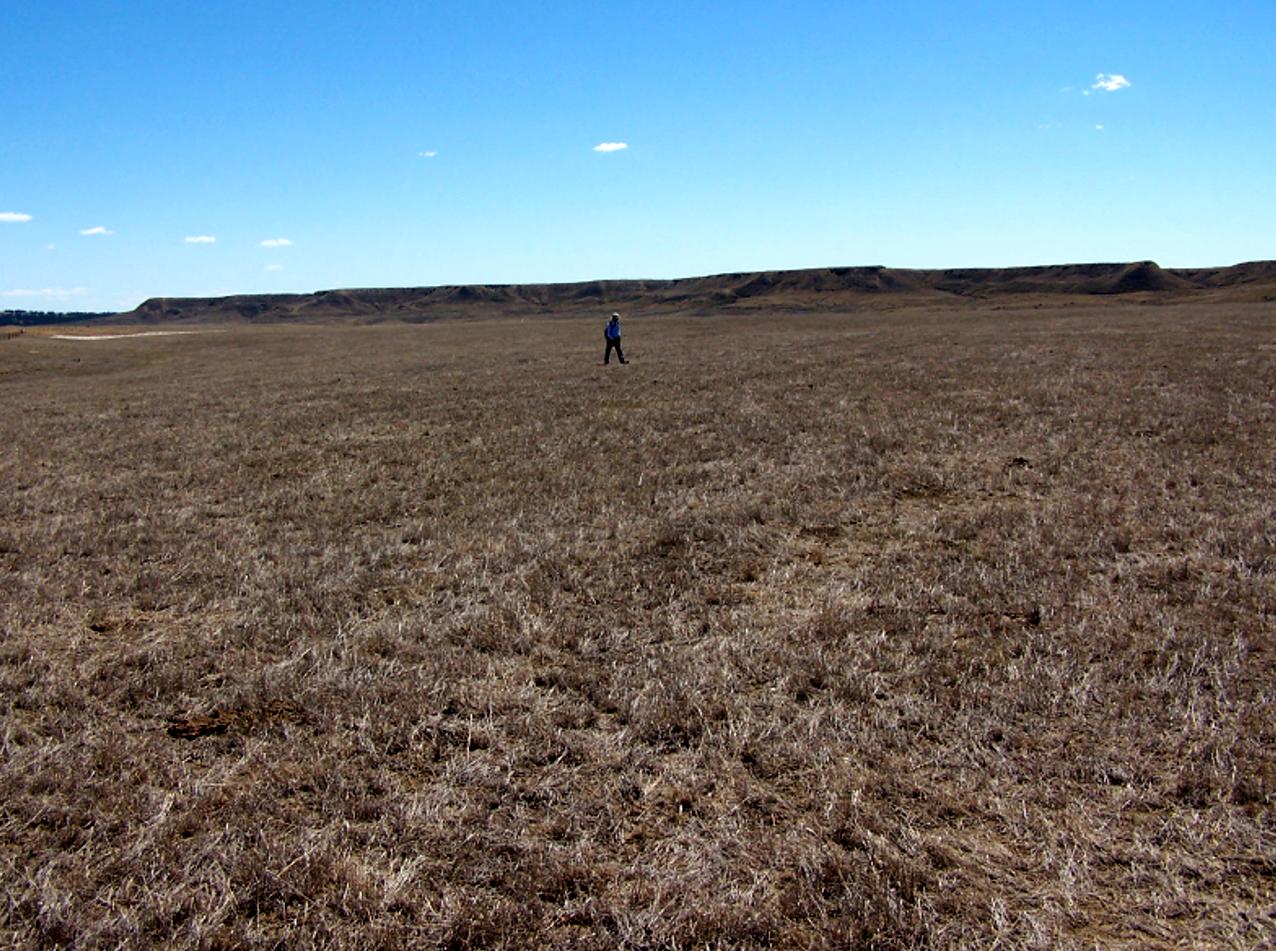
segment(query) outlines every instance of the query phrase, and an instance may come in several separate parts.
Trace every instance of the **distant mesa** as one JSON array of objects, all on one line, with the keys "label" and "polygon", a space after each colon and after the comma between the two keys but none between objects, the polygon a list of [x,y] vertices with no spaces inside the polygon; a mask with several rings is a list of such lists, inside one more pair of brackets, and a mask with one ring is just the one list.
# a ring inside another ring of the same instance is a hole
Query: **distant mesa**
[{"label": "distant mesa", "polygon": [[1081,299],[1119,295],[1170,300],[1193,295],[1228,296],[1250,300],[1276,300],[1276,262],[1253,262],[1220,269],[1167,270],[1150,261],[1127,263],[1098,263],[991,269],[899,269],[871,266],[733,273],[669,280],[597,280],[570,284],[452,285],[432,287],[335,290],[296,295],[258,295],[248,298],[150,300],[124,318],[135,321],[248,319],[258,323],[295,320],[414,321],[485,317],[588,314],[605,307],[655,313],[783,312],[834,311],[915,304],[969,304],[987,300],[1008,301],[1068,297]]},{"label": "distant mesa", "polygon": [[[94,318],[120,323],[240,321],[254,323],[346,321],[356,323],[391,321],[422,322],[490,317],[569,316],[597,313],[600,309],[676,314],[841,312],[910,306],[977,306],[984,301],[1027,304],[1034,300],[1089,299],[1112,296],[1151,302],[1201,298],[1232,301],[1276,301],[1276,261],[1259,261],[1218,268],[1166,269],[1151,261],[1127,263],[1091,263],[991,269],[898,269],[878,265],[732,273],[668,280],[598,280],[566,284],[452,285],[425,287],[339,289],[300,294],[264,294],[209,298],[152,298],[131,312]],[[48,322],[28,312],[0,312],[0,324]]]}]

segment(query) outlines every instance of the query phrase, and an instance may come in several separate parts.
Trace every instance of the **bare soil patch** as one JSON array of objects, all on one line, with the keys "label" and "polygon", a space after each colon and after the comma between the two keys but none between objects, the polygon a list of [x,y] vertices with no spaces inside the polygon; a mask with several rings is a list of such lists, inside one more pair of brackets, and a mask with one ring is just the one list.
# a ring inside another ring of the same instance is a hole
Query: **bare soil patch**
[{"label": "bare soil patch", "polygon": [[101,332],[83,333],[52,333],[46,335],[50,339],[77,341],[101,341],[147,337],[189,335],[207,331],[187,330],[179,330],[157,331],[134,331],[126,333],[105,333]]},{"label": "bare soil patch", "polygon": [[81,348],[27,334],[0,349],[0,675],[0,935],[21,947],[879,947],[1260,947],[1276,938],[1276,618],[1276,323],[1268,305],[1111,305],[626,320],[627,366],[599,367],[601,319],[358,327],[250,327]]}]

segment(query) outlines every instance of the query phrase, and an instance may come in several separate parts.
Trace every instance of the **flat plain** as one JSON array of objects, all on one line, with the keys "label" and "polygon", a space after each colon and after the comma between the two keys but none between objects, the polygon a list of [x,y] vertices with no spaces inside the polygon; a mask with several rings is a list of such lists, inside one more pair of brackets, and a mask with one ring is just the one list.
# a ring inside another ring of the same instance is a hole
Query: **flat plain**
[{"label": "flat plain", "polygon": [[21,947],[394,948],[1273,947],[1276,926],[1276,313],[1270,303],[1156,305],[1116,299],[999,307],[697,317],[625,315],[627,366],[600,367],[602,318],[330,326],[205,326],[195,335],[61,341],[32,331],[0,341],[0,941]]}]

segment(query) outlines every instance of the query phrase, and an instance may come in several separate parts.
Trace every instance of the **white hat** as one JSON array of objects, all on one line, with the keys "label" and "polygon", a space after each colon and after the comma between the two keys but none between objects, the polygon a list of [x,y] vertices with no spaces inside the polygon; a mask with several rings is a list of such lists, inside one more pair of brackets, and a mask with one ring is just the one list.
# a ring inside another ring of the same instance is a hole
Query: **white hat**
[{"label": "white hat", "polygon": [[620,314],[617,312],[612,312],[611,317],[615,318],[619,318]]}]

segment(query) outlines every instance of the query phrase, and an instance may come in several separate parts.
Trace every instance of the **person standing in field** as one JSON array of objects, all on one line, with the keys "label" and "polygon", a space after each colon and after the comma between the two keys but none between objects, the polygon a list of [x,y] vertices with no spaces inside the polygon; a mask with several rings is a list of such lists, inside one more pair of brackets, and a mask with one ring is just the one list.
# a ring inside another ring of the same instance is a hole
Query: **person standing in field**
[{"label": "person standing in field", "polygon": [[614,348],[621,364],[627,364],[621,345],[621,329],[619,313],[613,312],[605,328],[604,334],[606,343],[603,365],[609,364],[611,353]]}]

